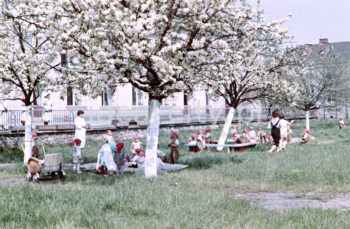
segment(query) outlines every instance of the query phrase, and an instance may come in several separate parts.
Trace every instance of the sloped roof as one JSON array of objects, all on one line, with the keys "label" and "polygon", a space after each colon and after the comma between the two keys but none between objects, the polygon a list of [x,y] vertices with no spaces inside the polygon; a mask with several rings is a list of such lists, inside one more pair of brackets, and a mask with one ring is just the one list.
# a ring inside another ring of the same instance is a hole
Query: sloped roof
[{"label": "sloped roof", "polygon": [[347,62],[350,62],[350,41],[345,41],[343,42],[337,42],[329,43],[325,44],[327,48],[326,47],[326,52],[322,53],[322,45],[324,44],[312,44],[312,48],[311,51],[308,56],[311,60],[316,60],[324,56],[334,55],[338,56],[342,59]]}]

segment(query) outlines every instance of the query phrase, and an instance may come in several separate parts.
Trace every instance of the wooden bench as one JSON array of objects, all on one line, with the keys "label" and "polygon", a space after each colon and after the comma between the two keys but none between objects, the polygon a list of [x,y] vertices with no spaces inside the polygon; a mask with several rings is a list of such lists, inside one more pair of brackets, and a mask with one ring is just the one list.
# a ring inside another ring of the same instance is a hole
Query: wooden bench
[{"label": "wooden bench", "polygon": [[[205,144],[204,147],[212,148],[213,147],[215,148],[219,146],[226,148],[227,148],[227,152],[229,152],[233,149],[236,152],[243,152],[244,148],[249,148],[254,147],[254,148],[260,143],[258,142],[247,142],[249,143],[232,144],[221,145],[215,144]],[[194,147],[197,145],[195,144],[183,144],[186,146],[190,147]]]}]

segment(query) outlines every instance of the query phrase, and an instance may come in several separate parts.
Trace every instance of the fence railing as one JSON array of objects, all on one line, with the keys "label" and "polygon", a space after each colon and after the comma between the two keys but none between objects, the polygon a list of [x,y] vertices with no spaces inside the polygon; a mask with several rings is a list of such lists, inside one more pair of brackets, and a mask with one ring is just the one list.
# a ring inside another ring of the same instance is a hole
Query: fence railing
[{"label": "fence railing", "polygon": [[[194,123],[201,123],[210,122],[215,123],[225,121],[229,108],[194,107],[186,106],[182,108],[176,107],[160,107],[160,120],[161,124]],[[131,109],[110,107],[109,109],[104,108],[99,110],[86,110],[84,114],[84,119],[92,126],[111,125],[113,121],[121,124],[119,125],[127,125],[131,122],[146,126],[148,118],[148,112],[147,107],[137,107]],[[45,120],[50,125],[69,124],[73,124],[77,111],[71,110],[53,110],[47,113],[43,108],[33,107],[32,112],[32,125],[43,125]],[[247,107],[242,107],[235,110],[234,121],[238,120],[243,122],[247,121],[248,122],[253,120],[262,121],[269,119],[272,110],[264,107],[255,108]],[[2,111],[0,114],[0,125],[3,125],[6,129],[12,127],[21,126],[23,121],[26,121],[26,115],[24,110],[9,110],[6,112]],[[301,118],[305,117],[305,113],[299,110],[291,109],[282,109],[287,118]],[[317,117],[317,112],[311,112],[310,116]]]}]

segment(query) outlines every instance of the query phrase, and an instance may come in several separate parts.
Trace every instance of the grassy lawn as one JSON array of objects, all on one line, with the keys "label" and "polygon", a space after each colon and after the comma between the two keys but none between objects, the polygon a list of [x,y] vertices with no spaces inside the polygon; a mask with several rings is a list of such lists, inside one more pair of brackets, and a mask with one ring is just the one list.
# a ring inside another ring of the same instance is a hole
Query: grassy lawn
[{"label": "grassy lawn", "polygon": [[[189,165],[188,169],[177,172],[159,174],[157,179],[145,180],[143,174],[127,175],[120,177],[104,177],[93,174],[84,173],[79,175],[68,172],[66,182],[57,181],[34,184],[24,182],[24,169],[20,166],[0,170],[0,227],[19,228],[25,227],[32,228],[101,228],[105,227],[114,228],[350,228],[350,210],[329,210],[302,208],[285,211],[270,211],[233,195],[233,189],[260,191],[292,190],[300,192],[315,190],[327,193],[350,192],[350,153],[348,149],[350,138],[350,127],[338,133],[337,121],[313,121],[311,125],[312,134],[317,138],[309,146],[294,144],[288,145],[286,150],[278,153],[266,153],[268,146],[261,146],[256,150],[247,150],[243,153],[205,152],[198,154],[189,153],[183,145],[180,151],[180,163]],[[66,144],[60,145],[45,145],[46,153],[63,152],[65,164],[71,162],[72,145]],[[98,150],[103,143],[97,141],[89,140],[83,155],[85,162],[95,162]],[[16,161],[20,163],[23,157],[19,150],[0,152],[0,162]],[[169,153],[167,146],[171,134],[162,130],[160,138],[160,147],[164,152]],[[297,122],[293,124],[293,137],[298,137],[303,132],[303,123]],[[191,133],[196,131],[184,130],[179,133],[182,143],[186,142]],[[214,136],[218,138],[220,129],[213,130]],[[131,141],[125,142],[128,150]]]}]

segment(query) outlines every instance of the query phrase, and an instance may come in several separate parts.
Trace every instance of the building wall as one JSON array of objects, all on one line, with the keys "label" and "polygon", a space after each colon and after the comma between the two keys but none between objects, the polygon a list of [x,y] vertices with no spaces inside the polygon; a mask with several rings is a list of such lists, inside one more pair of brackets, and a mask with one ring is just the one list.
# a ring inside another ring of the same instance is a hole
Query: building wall
[{"label": "building wall", "polygon": [[[108,103],[108,107],[123,107],[131,109],[135,107],[146,107],[148,104],[147,94],[143,93],[141,105],[133,105],[133,90],[131,84],[124,84],[126,85],[117,86],[113,96],[109,98]],[[199,89],[192,93],[189,97],[188,101],[188,105],[192,107],[200,107],[204,108],[208,105],[214,108],[222,108],[225,104],[224,100],[220,98],[216,101],[211,100],[207,101],[206,96],[206,91]],[[98,110],[102,108],[102,97],[92,98],[88,96],[82,96],[78,91],[74,90],[73,93],[73,106],[81,106],[85,107],[90,110]],[[51,92],[51,100],[53,104],[53,110],[66,110],[67,106],[67,93]],[[162,105],[165,107],[171,107],[184,108],[184,92],[179,92],[181,93],[176,93],[172,96],[167,98]],[[20,101],[6,101],[8,109],[20,110],[22,106]],[[45,93],[41,93],[43,94],[38,100],[38,104],[40,105]]]}]

